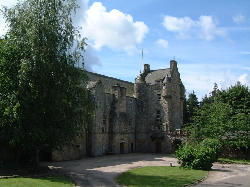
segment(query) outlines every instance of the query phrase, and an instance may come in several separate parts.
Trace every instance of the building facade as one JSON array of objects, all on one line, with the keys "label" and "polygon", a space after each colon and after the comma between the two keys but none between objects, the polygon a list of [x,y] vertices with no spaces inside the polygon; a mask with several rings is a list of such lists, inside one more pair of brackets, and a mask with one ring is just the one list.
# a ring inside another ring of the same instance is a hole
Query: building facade
[{"label": "building facade", "polygon": [[75,144],[66,146],[63,151],[54,151],[52,154],[52,160],[58,161],[63,160],[77,159],[85,155],[98,156],[108,154],[115,154],[135,152],[164,153],[170,153],[174,148],[174,141],[180,137],[181,128],[183,124],[183,103],[185,95],[185,89],[181,81],[176,60],[170,60],[170,68],[155,70],[151,70],[149,65],[145,63],[143,72],[135,79],[135,83],[132,83],[94,73],[88,72],[89,81],[88,88],[92,93],[95,101],[95,112],[86,132],[84,132],[83,137],[77,139]]}]

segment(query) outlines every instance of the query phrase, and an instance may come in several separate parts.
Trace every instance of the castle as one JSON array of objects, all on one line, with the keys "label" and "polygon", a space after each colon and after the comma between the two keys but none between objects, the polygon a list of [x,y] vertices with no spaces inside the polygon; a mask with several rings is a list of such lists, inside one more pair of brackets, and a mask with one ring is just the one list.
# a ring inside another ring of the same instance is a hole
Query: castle
[{"label": "castle", "polygon": [[95,112],[89,125],[83,137],[76,140],[75,144],[65,146],[64,151],[54,151],[52,154],[52,160],[58,161],[63,160],[67,160],[80,158],[85,155],[98,156],[108,154],[115,154],[135,152],[160,153],[170,153],[174,148],[174,141],[178,140],[183,122],[183,105],[185,90],[180,78],[180,74],[177,67],[177,62],[174,60],[170,60],[170,68],[155,70],[151,70],[149,64],[145,64],[143,72],[135,79],[135,83],[128,82],[94,73],[87,72],[89,79],[88,88],[92,93],[94,97],[95,107]]}]

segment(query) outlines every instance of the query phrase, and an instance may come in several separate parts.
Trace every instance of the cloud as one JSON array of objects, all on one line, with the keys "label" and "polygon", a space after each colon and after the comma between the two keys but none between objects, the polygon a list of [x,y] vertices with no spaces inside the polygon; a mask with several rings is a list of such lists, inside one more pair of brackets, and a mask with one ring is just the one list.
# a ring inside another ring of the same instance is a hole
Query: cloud
[{"label": "cloud", "polygon": [[[80,7],[76,10],[76,14],[73,17],[73,22],[75,26],[79,27],[83,26],[84,22],[85,24],[86,18],[86,12],[88,9],[88,1],[90,0],[77,0],[77,2],[79,6]],[[83,28],[79,28],[79,29],[81,33],[82,35],[83,33]]]},{"label": "cloud", "polygon": [[84,68],[88,71],[93,71],[93,68],[96,66],[101,66],[101,62],[99,58],[96,53],[95,49],[90,45],[88,45],[85,51],[83,57],[84,55]]},{"label": "cloud", "polygon": [[[4,35],[7,31],[8,29],[8,27],[2,14],[0,10],[0,37]],[[7,0],[5,1],[0,1],[0,8],[1,10],[3,6],[10,8],[14,6],[18,1],[16,0]]]},{"label": "cloud", "polygon": [[233,21],[234,22],[238,24],[243,23],[245,20],[245,16],[241,15],[243,14],[239,14],[237,15],[232,17]]},{"label": "cloud", "polygon": [[171,16],[165,16],[164,18],[163,25],[168,31],[177,32],[181,38],[186,38],[188,36],[187,33],[194,25],[195,27],[195,22],[190,18],[189,17],[185,17],[179,18]]},{"label": "cloud", "polygon": [[249,81],[248,74],[247,73],[243,73],[245,74],[240,75],[238,79],[239,82],[244,85],[248,85]]},{"label": "cloud", "polygon": [[4,18],[0,15],[0,38],[2,36],[7,32],[8,28],[6,23],[5,22]]},{"label": "cloud", "polygon": [[216,23],[212,16],[207,16],[201,15],[198,20],[193,20],[189,17],[181,17],[179,18],[171,16],[165,16],[163,21],[163,25],[168,31],[172,32],[176,32],[178,37],[184,39],[199,36],[199,38],[209,41],[214,39],[217,36],[223,37],[227,34],[225,29],[216,26]]},{"label": "cloud", "polygon": [[[247,66],[243,66],[241,67],[236,65],[234,66],[223,64],[202,63],[200,64],[179,64],[179,70],[181,74],[181,78],[183,82],[188,93],[192,92],[194,90],[200,100],[205,94],[209,94],[212,90],[215,82],[216,83],[217,83],[219,88],[222,89],[226,89],[231,86],[236,84],[238,80],[239,81],[243,84],[249,86],[250,86],[250,82],[248,74],[246,72],[249,67]],[[240,74],[235,72],[235,70],[242,72]]]},{"label": "cloud", "polygon": [[136,49],[136,44],[141,43],[143,39],[149,30],[147,26],[142,22],[138,21],[134,21],[132,16],[128,14],[124,14],[124,13],[116,9],[114,9],[108,12],[104,6],[100,2],[96,2],[86,11],[86,21],[83,26],[85,35],[89,40],[93,41],[93,46],[96,50],[106,46],[112,49],[119,50],[124,50],[128,52]]},{"label": "cloud", "polygon": [[165,48],[169,47],[168,46],[168,41],[167,41],[163,39],[158,39],[156,42],[158,46]]},{"label": "cloud", "polygon": [[202,38],[209,41],[209,40],[213,40],[216,36],[222,36],[220,37],[226,36],[226,31],[224,29],[220,28],[217,27],[212,17],[210,16],[200,16],[199,21],[197,23],[201,30],[201,35],[200,33],[201,38]]}]

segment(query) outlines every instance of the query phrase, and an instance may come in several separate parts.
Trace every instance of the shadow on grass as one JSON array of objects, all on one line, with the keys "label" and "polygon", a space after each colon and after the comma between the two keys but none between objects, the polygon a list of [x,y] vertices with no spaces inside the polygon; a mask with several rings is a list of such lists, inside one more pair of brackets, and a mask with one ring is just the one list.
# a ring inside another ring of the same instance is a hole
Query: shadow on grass
[{"label": "shadow on grass", "polygon": [[3,179],[0,179],[0,187],[4,186],[8,186],[12,187],[16,186],[23,187],[42,187],[46,186],[61,187],[70,187],[74,186],[74,185],[73,181],[69,178],[64,176],[44,176],[42,177],[19,177]]},{"label": "shadow on grass", "polygon": [[56,184],[55,186],[73,186],[74,182],[68,177],[58,172],[51,171],[48,167],[41,167],[33,168],[31,165],[15,163],[16,162],[5,163],[5,165],[0,167],[0,187],[5,186],[21,186],[19,187],[26,186],[35,186],[39,187],[40,186],[46,186],[51,185],[49,186]]}]

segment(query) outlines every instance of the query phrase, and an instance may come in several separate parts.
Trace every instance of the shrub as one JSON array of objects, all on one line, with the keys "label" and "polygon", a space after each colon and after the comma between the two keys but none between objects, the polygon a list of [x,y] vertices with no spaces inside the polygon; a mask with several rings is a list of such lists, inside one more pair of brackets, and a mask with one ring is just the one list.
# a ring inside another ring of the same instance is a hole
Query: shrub
[{"label": "shrub", "polygon": [[200,169],[207,170],[211,169],[212,165],[212,163],[216,161],[221,150],[221,145],[219,141],[218,140],[210,139],[206,139],[197,145],[192,145],[188,143],[186,143],[176,152],[176,156],[178,159],[182,167],[196,169]]},{"label": "shrub", "polygon": [[194,154],[194,147],[191,145],[187,143],[186,142],[183,146],[179,147],[179,148],[176,152],[175,154],[179,161],[182,167],[184,167],[189,168],[192,164],[192,163],[195,158],[193,152]]},{"label": "shrub", "polygon": [[205,147],[214,149],[216,152],[216,156],[215,161],[217,160],[222,151],[222,145],[219,140],[215,139],[211,139],[207,138],[208,139],[204,139],[200,144],[201,147]]}]

